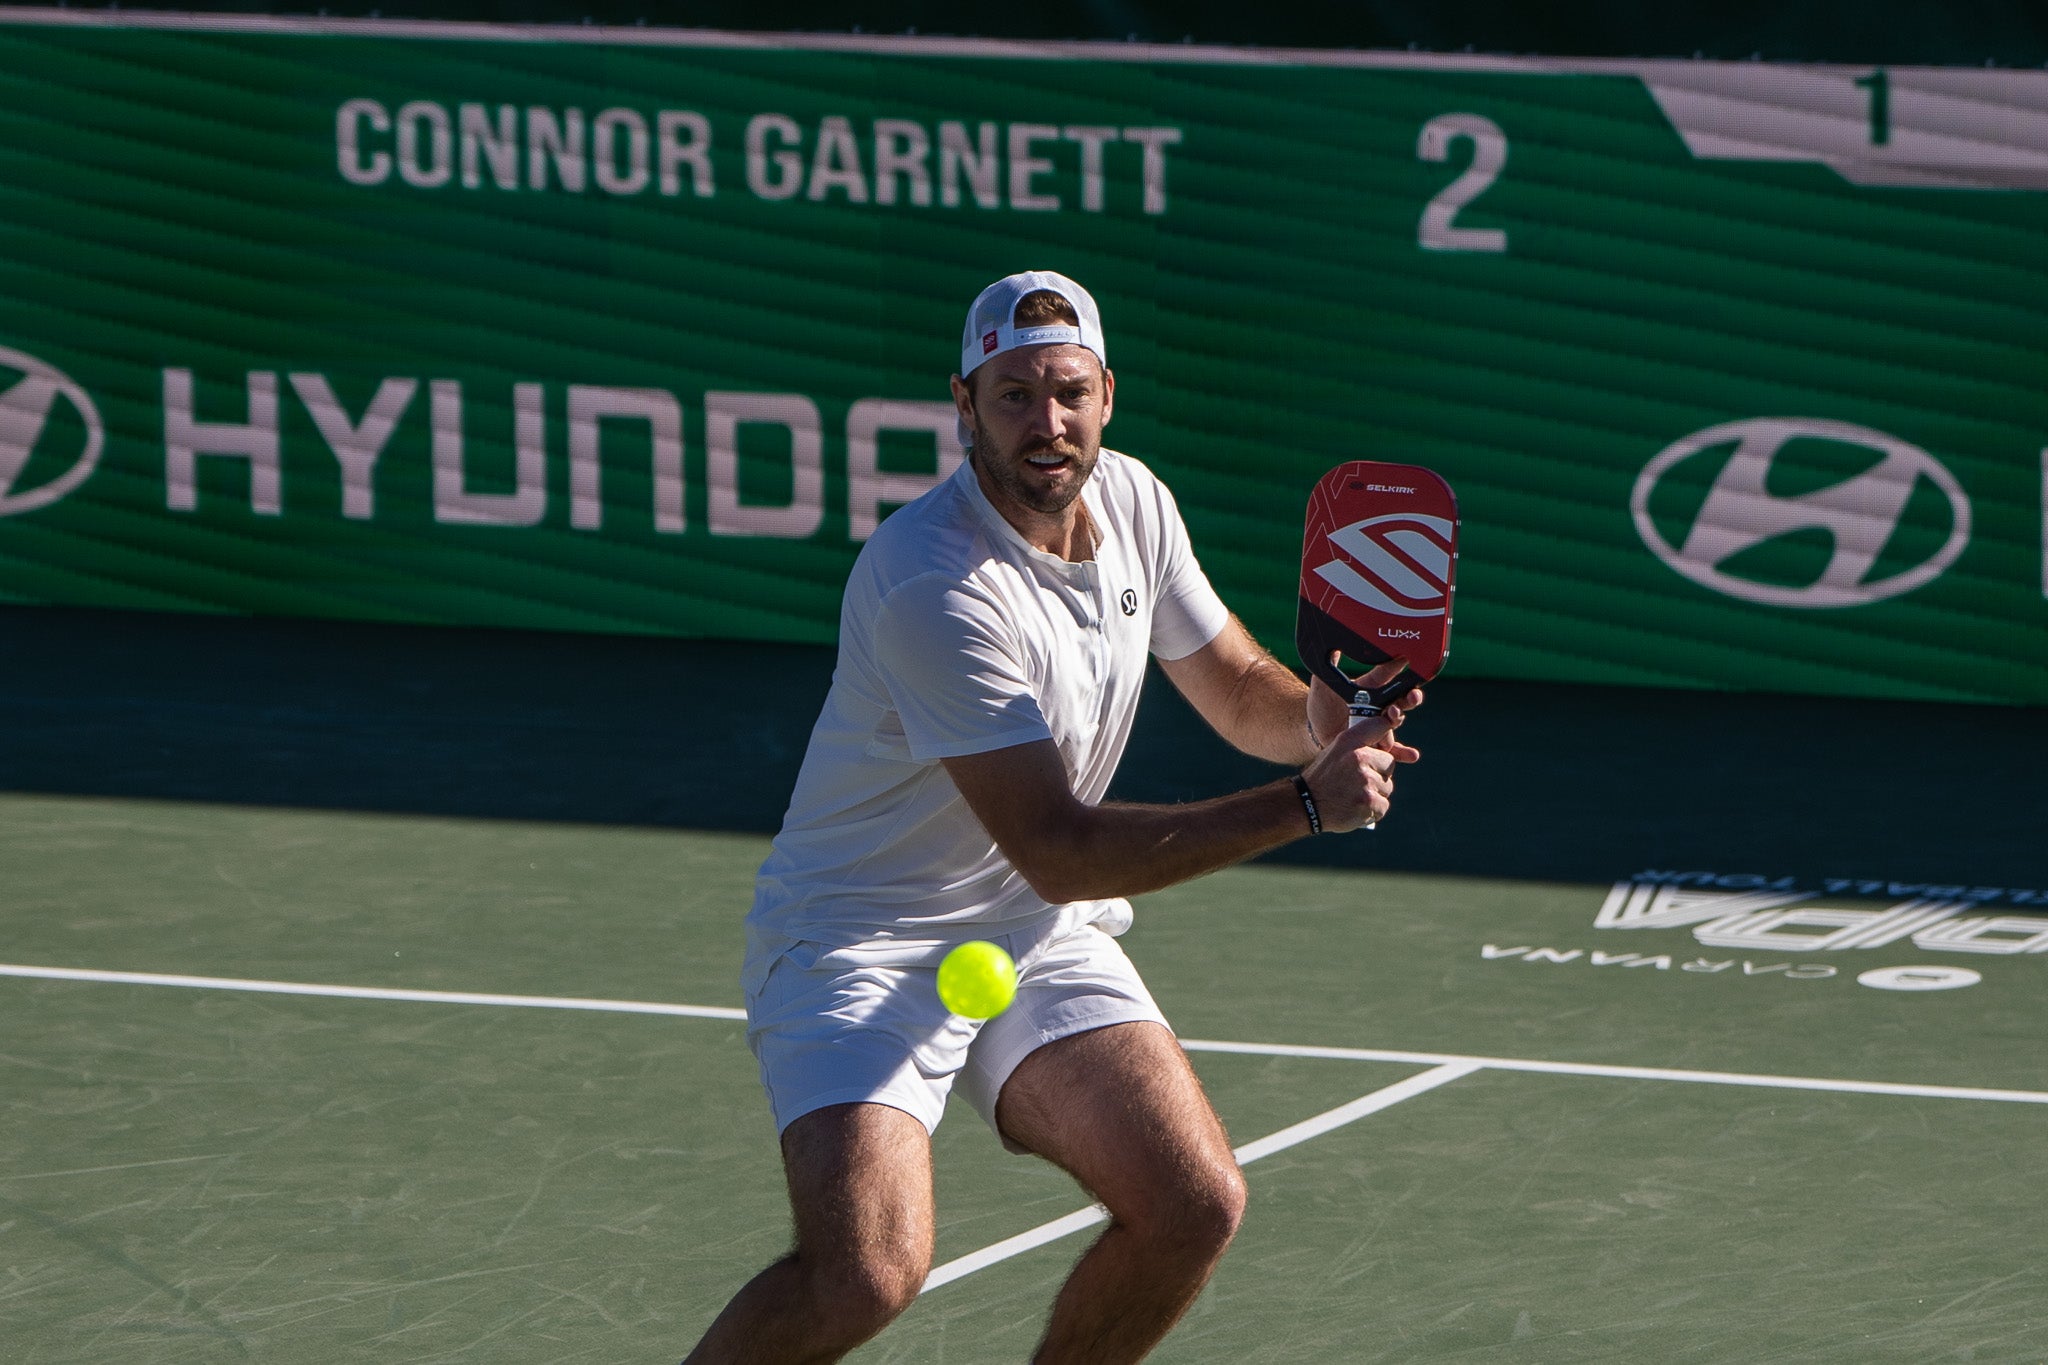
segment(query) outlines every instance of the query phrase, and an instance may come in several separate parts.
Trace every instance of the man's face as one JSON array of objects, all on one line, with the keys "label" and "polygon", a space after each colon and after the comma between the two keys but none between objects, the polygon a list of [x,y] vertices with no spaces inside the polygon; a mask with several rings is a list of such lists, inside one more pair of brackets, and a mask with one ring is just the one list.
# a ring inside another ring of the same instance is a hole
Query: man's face
[{"label": "man's face", "polygon": [[1058,515],[1075,502],[1098,460],[1102,430],[1111,417],[1114,379],[1090,350],[1073,343],[1022,348],[1005,353],[982,365],[968,381],[952,380],[956,407],[974,435],[974,461],[998,508],[1006,499],[1035,514]]}]

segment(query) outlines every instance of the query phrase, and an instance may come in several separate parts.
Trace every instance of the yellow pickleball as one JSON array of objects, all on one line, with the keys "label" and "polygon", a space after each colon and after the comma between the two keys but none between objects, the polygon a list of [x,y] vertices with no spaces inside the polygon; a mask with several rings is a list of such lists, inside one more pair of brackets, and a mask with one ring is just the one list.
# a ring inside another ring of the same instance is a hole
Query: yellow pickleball
[{"label": "yellow pickleball", "polygon": [[942,961],[937,974],[937,990],[942,1003],[954,1013],[968,1018],[985,1019],[1001,1014],[1013,1001],[1016,991],[1016,969],[1011,957],[998,945],[985,941],[970,941],[953,948]]}]

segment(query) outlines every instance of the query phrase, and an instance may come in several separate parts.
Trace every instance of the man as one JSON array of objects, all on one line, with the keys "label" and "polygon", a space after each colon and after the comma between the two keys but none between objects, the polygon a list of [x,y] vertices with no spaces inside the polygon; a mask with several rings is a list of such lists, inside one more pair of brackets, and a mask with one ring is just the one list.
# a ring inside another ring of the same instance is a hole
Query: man
[{"label": "man", "polygon": [[[1189,1307],[1236,1230],[1245,1192],[1227,1137],[1162,1015],[1115,939],[1132,921],[1128,896],[1195,877],[1313,832],[1352,830],[1386,815],[1393,763],[1419,757],[1392,736],[1403,710],[1351,729],[1343,702],[1319,682],[1311,690],[1255,643],[1207,584],[1168,491],[1135,460],[1099,446],[1115,393],[1096,303],[1077,283],[1052,272],[1027,272],[991,284],[971,306],[952,390],[970,455],[953,478],[885,521],[860,554],[843,598],[838,668],[751,910],[744,982],[752,1043],[778,1126],[795,1220],[796,1248],[738,1292],[689,1359],[693,1362],[831,1361],[873,1336],[914,1300],[929,1270],[935,1231],[929,1139],[954,1084],[1011,1149],[1058,1163],[1106,1205],[1112,1221],[1058,1293],[1036,1360],[1105,1362],[1141,1359]],[[1238,748],[1303,772],[1224,797],[1175,807],[1101,803],[1128,734],[1149,652],[1207,722]],[[973,938],[1001,943],[1017,961],[1020,988],[1010,1010],[985,1023],[952,1016],[935,995],[935,967],[948,948]]]}]

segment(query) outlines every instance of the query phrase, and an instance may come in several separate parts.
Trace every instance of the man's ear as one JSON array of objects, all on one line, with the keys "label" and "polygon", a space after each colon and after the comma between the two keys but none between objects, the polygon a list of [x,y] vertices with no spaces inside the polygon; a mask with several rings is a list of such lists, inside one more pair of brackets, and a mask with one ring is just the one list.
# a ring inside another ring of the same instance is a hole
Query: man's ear
[{"label": "man's ear", "polygon": [[950,382],[951,392],[959,418],[971,430],[975,424],[975,417],[971,389],[962,376],[956,374],[951,377]]}]

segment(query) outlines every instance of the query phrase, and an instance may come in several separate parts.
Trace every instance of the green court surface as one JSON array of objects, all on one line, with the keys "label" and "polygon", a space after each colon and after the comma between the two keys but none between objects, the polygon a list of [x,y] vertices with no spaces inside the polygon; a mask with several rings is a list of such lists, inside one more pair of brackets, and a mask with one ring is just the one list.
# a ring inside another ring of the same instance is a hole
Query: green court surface
[{"label": "green court surface", "polygon": [[[0,1359],[39,1362],[674,1361],[733,1289],[786,1245],[786,1216],[769,1121],[734,1008],[741,918],[765,840],[755,835],[87,797],[0,796],[0,873],[8,898],[0,996]],[[1707,945],[1678,900],[1626,930],[1614,922],[1639,887],[1258,865],[1144,898],[1127,944],[1175,1022],[1236,1142],[1249,1145],[1252,1206],[1238,1244],[1158,1361],[2039,1361],[2048,1358],[2048,1097],[2039,1024],[2045,954],[1958,950],[1934,935],[1837,950]],[[937,1136],[942,1282],[857,1359],[874,1362],[1021,1361],[1086,1229],[998,1260],[982,1254],[1087,1206],[1064,1175],[1002,1151],[957,1105]],[[1841,933],[1926,893],[1816,899],[1835,916],[1772,932]],[[2019,943],[2039,913],[2000,904],[1994,938]],[[605,1002],[704,1007],[704,1013],[625,1012]],[[341,994],[284,994],[261,983],[342,986]]]}]

